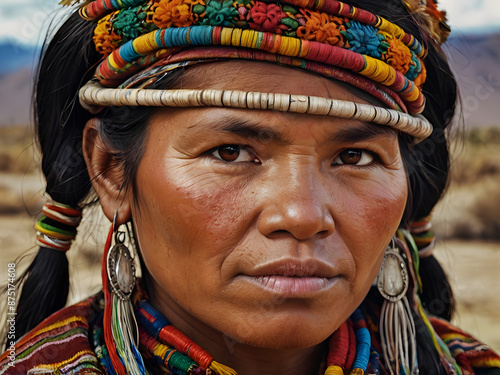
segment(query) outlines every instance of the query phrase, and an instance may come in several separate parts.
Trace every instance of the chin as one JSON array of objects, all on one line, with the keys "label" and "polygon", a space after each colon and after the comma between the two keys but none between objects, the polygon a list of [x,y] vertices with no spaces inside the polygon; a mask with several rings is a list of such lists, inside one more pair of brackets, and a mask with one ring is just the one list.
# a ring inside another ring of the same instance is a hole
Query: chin
[{"label": "chin", "polygon": [[280,319],[269,319],[266,323],[249,326],[247,330],[241,327],[234,334],[230,333],[225,334],[234,342],[255,347],[266,349],[303,349],[315,346],[327,340],[330,335],[333,334],[343,321],[338,323],[324,322],[324,319],[316,319],[312,321],[310,317],[307,319],[295,316],[291,316]]}]

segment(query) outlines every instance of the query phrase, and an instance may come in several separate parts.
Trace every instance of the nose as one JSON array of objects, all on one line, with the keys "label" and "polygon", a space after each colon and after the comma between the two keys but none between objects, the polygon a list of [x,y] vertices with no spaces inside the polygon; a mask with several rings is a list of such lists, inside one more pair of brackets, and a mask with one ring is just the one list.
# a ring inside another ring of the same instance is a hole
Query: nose
[{"label": "nose", "polygon": [[282,169],[270,179],[266,187],[266,196],[265,205],[257,223],[260,233],[268,237],[281,233],[287,233],[299,240],[305,240],[315,237],[324,238],[334,233],[335,225],[332,214],[332,198],[327,188],[327,182],[319,169],[312,166],[304,166],[291,165],[287,169]]}]

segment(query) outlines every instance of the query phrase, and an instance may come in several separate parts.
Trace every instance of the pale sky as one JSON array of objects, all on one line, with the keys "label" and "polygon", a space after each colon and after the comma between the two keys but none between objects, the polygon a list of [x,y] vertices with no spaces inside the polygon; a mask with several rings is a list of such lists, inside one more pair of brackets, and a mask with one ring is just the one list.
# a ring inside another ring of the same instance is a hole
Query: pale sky
[{"label": "pale sky", "polygon": [[[58,0],[0,0],[0,40],[15,40],[22,43],[32,45],[40,44],[41,40],[40,34],[42,29],[48,25],[47,19],[59,9]],[[440,7],[447,9],[448,13],[449,25],[461,32],[468,32],[494,28],[500,32],[500,0],[439,0]]]}]

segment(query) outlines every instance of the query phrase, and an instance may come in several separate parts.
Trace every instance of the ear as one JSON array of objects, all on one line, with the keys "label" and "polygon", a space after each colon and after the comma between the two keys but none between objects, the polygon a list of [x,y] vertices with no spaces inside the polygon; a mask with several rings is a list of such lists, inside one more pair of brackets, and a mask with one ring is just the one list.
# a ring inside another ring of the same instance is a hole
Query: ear
[{"label": "ear", "polygon": [[92,185],[98,196],[104,213],[112,223],[116,212],[117,213],[116,222],[117,226],[123,224],[130,220],[131,214],[131,208],[128,191],[123,184],[124,180],[123,167],[117,163],[116,159],[109,148],[103,141],[99,133],[98,129],[101,123],[99,119],[93,118],[86,123],[83,133],[83,138],[82,145],[84,157]]}]

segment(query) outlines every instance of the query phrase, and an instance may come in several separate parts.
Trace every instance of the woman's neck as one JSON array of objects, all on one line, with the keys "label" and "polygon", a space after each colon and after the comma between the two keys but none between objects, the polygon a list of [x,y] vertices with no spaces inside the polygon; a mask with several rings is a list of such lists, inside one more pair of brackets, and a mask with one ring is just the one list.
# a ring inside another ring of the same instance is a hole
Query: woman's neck
[{"label": "woman's neck", "polygon": [[326,367],[326,361],[327,343],[308,348],[278,349],[271,349],[256,347],[239,342],[228,336],[208,326],[184,311],[180,311],[173,301],[166,301],[164,297],[155,293],[156,289],[147,282],[150,293],[150,303],[177,328],[214,357],[216,361],[232,368],[237,371],[238,375],[279,375],[292,373],[298,375],[317,375],[324,372]]},{"label": "woman's neck", "polygon": [[232,354],[226,350],[226,353],[221,353],[221,362],[229,365],[237,371],[238,375],[255,375],[253,374],[268,375],[294,374],[301,375],[317,375],[325,371],[324,361],[326,358],[326,345],[319,345],[315,347],[303,349],[265,349],[252,347],[239,343],[231,343],[231,339],[227,339],[230,345],[234,345]]}]

